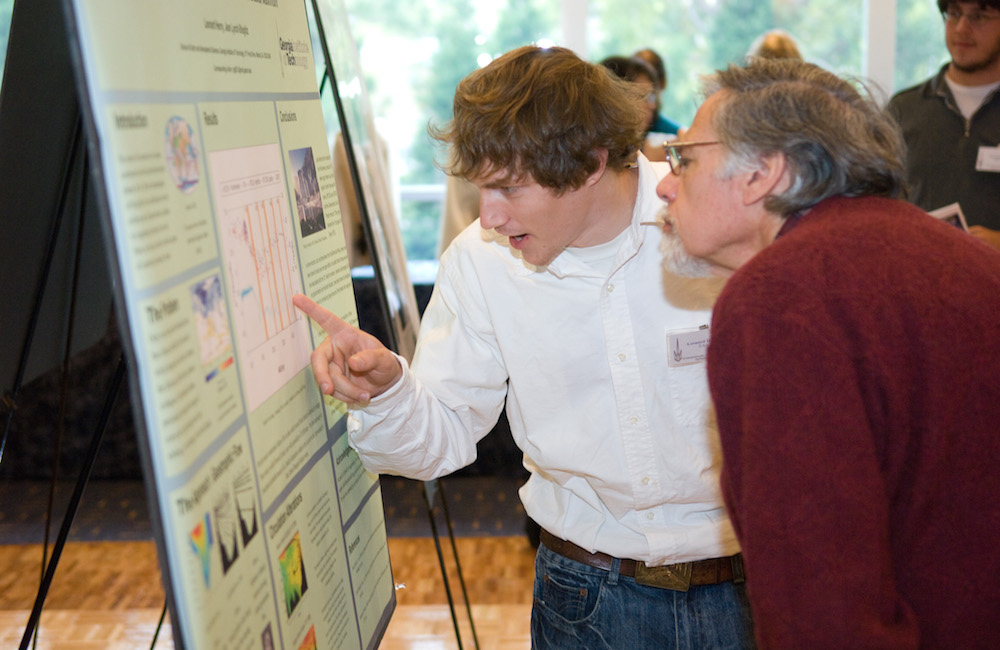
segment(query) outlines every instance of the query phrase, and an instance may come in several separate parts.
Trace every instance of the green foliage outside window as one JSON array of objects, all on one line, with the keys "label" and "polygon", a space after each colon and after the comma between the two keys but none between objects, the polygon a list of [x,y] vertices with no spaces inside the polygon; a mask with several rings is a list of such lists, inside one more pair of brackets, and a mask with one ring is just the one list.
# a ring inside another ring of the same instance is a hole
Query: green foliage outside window
[{"label": "green foliage outside window", "polygon": [[[386,0],[347,0],[355,36],[359,41],[377,116],[397,101],[409,101],[405,135],[396,141],[401,185],[444,182],[436,163],[443,154],[426,135],[427,124],[447,121],[455,84],[483,61],[521,45],[543,39],[559,42],[559,3],[543,0],[418,0],[400,6]],[[668,62],[669,86],[663,97],[663,112],[678,123],[689,124],[697,107],[699,76],[732,62],[741,62],[754,39],[769,28],[779,27],[795,35],[805,58],[840,74],[860,76],[864,57],[864,1],[858,0],[680,0],[668,3],[629,4],[626,12],[620,0],[588,0],[588,57],[595,61],[611,54],[629,54],[642,47],[653,47]],[[932,75],[946,59],[941,21],[934,0],[898,0],[895,91]],[[437,207],[428,203],[405,202],[400,209],[408,252],[416,260],[435,250]],[[378,74],[378,59],[387,54],[412,90],[401,87],[387,74]],[[388,54],[377,42],[397,43]],[[417,244],[413,237],[427,238]]]},{"label": "green foliage outside window", "polygon": [[[544,40],[559,42],[560,4],[551,0],[414,0],[402,4],[396,0],[346,0],[354,36],[358,44],[375,115],[393,153],[393,171],[400,185],[444,183],[439,167],[443,153],[427,134],[428,123],[441,124],[449,119],[454,88],[460,79],[487,61],[515,47]],[[843,75],[860,76],[864,54],[864,0],[676,0],[666,3],[623,3],[619,0],[587,0],[588,57],[595,61],[611,54],[627,54],[651,46],[666,60],[670,83],[662,98],[664,114],[682,124],[690,124],[699,101],[698,77],[733,62],[740,63],[753,40],[764,31],[778,26],[794,35],[805,58]],[[919,82],[935,73],[947,59],[941,20],[934,0],[897,0],[897,41],[893,92]],[[410,259],[431,259],[435,256],[440,206],[424,201],[407,201],[400,206],[401,225]],[[4,61],[14,0],[0,0],[0,65]]]},{"label": "green foliage outside window", "polygon": [[668,4],[673,11],[665,12],[662,5],[647,4],[634,7],[627,20],[621,18],[620,3],[615,0],[591,0],[591,11],[601,29],[591,32],[589,44],[594,59],[618,53],[630,54],[641,47],[650,47],[660,54],[667,66],[669,85],[662,99],[664,114],[678,123],[689,124],[700,101],[699,77],[732,63],[742,63],[752,43],[762,32],[780,27],[795,37],[805,58],[839,73],[858,74],[862,58],[862,1],[775,0],[769,3],[752,0],[689,0]]}]

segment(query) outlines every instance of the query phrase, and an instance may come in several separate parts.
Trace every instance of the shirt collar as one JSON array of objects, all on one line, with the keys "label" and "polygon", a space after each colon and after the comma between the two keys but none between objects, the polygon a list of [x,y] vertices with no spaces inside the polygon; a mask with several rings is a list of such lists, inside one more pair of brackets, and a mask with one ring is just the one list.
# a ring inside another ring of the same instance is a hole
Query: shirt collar
[{"label": "shirt collar", "polygon": [[[659,209],[660,201],[656,195],[655,188],[659,179],[653,165],[643,154],[639,153],[637,162],[638,174],[637,195],[631,221],[624,232],[624,238],[620,234],[616,239],[620,240],[620,245],[610,272],[613,273],[638,252],[645,236],[644,229],[654,227],[640,225],[641,221],[650,221]],[[607,274],[603,270],[590,267],[576,256],[560,254],[548,266],[546,271],[560,278],[575,275],[599,275],[604,278]]]}]

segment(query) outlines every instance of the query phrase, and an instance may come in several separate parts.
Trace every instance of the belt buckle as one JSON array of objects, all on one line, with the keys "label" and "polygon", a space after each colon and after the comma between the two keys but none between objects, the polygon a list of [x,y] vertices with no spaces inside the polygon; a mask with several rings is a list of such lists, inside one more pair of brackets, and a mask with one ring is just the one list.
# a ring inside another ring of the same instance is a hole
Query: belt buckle
[{"label": "belt buckle", "polygon": [[643,585],[685,592],[689,590],[693,565],[692,561],[663,566],[649,567],[643,562],[637,562],[634,577],[636,582]]}]

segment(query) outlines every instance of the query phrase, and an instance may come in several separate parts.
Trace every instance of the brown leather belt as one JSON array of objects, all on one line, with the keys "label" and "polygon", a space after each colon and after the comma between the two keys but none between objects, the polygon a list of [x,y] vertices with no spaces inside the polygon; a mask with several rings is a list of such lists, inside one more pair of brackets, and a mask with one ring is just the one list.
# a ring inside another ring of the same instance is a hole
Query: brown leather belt
[{"label": "brown leather belt", "polygon": [[[730,581],[740,583],[745,582],[741,554],[731,556],[648,568],[644,562],[630,559],[620,559],[619,574],[633,578],[639,583],[645,585],[682,591],[686,591],[689,586],[712,585]],[[589,566],[607,571],[612,569],[613,557],[603,553],[591,553],[571,542],[560,539],[543,529],[540,534],[540,542],[555,553]]]}]

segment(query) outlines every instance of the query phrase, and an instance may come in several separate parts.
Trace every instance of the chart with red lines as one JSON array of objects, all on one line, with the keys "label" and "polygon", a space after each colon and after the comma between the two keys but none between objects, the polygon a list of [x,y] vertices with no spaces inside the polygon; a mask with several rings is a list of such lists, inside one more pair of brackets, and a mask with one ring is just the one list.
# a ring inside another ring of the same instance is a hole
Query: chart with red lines
[{"label": "chart with red lines", "polygon": [[301,291],[300,270],[295,252],[296,242],[280,149],[276,143],[214,152],[210,156],[213,196],[219,220],[220,237],[238,354],[249,410],[253,410],[308,364],[310,348],[305,319],[293,307],[290,297]]}]

